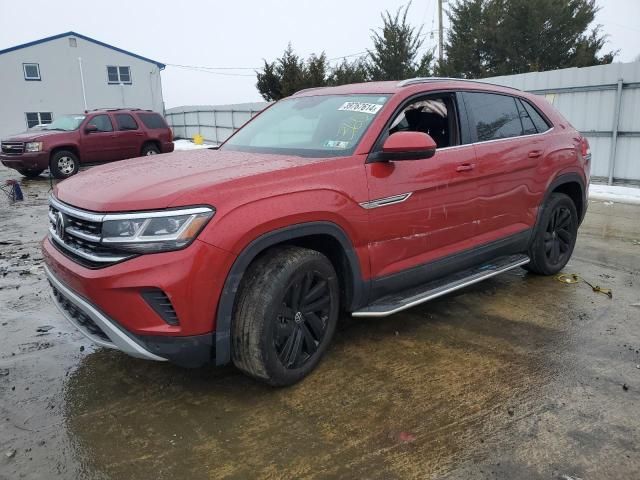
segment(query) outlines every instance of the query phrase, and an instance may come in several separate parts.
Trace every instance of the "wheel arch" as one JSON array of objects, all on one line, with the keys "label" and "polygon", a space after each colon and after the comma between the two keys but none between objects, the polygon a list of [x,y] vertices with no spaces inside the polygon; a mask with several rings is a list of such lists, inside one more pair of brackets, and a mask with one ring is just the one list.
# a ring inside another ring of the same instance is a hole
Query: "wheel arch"
[{"label": "wheel arch", "polygon": [[151,145],[155,146],[157,148],[159,153],[161,153],[161,145],[159,141],[160,140],[153,139],[149,139],[144,141],[140,149],[140,151],[141,155],[147,145]]},{"label": "wheel arch", "polygon": [[60,151],[69,151],[77,157],[79,162],[81,162],[81,158],[78,147],[72,144],[65,144],[61,145],[58,145],[52,148],[49,157],[50,162],[54,155]]},{"label": "wheel arch", "polygon": [[313,249],[326,255],[332,263],[339,276],[341,288],[341,301],[351,309],[355,309],[366,303],[369,283],[363,281],[357,254],[347,234],[337,224],[330,222],[309,222],[283,228],[263,234],[248,244],[237,257],[228,274],[219,300],[216,315],[215,344],[215,363],[222,366],[231,360],[231,325],[236,296],[245,272],[251,263],[268,249],[280,245],[293,245]]}]

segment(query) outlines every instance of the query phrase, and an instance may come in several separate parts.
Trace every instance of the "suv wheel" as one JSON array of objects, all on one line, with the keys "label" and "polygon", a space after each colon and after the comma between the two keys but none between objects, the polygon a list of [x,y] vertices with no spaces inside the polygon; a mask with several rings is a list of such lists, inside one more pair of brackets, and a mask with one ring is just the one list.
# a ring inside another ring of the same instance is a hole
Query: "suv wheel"
[{"label": "suv wheel", "polygon": [[552,193],[545,205],[542,213],[541,220],[535,232],[533,241],[529,249],[530,263],[524,267],[535,273],[543,275],[553,275],[560,271],[568,262],[572,254],[576,242],[578,226],[578,217],[575,205],[569,196],[561,193]]},{"label": "suv wheel", "polygon": [[45,169],[37,169],[33,170],[25,169],[17,169],[18,173],[28,178],[35,178],[39,176],[44,170]]},{"label": "suv wheel", "polygon": [[158,148],[155,144],[148,144],[143,147],[142,152],[141,151],[142,156],[147,156],[159,154],[160,152]]},{"label": "suv wheel", "polygon": [[57,151],[52,157],[50,161],[50,170],[53,177],[60,179],[67,178],[77,173],[79,169],[79,164],[78,157],[73,152],[67,151]]},{"label": "suv wheel", "polygon": [[339,286],[336,273],[330,261],[319,252],[297,247],[285,247],[272,250],[257,260],[246,272],[246,280],[240,289],[234,315],[232,330],[232,356],[234,364],[245,373],[274,386],[290,385],[302,379],[316,367],[327,348],[333,335],[339,313]]}]

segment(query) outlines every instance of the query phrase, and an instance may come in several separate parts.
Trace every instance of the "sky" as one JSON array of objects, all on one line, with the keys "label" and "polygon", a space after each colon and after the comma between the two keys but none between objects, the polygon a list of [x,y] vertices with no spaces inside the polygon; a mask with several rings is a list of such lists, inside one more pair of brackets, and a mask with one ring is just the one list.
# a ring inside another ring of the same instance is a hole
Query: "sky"
[{"label": "sky", "polygon": [[[263,64],[263,59],[272,60],[280,56],[290,41],[297,53],[303,56],[324,51],[329,59],[360,53],[371,47],[371,29],[381,26],[380,13],[387,9],[393,11],[406,4],[407,0],[226,0],[165,2],[157,0],[110,0],[106,2],[67,0],[0,0],[0,50],[9,47],[71,30],[166,64],[162,76],[164,100],[167,108],[184,105],[224,104],[260,101],[254,70]],[[615,61],[630,62],[640,55],[640,0],[597,0],[600,9],[595,21],[609,37],[605,50],[621,50]],[[424,49],[434,48],[437,43],[437,34],[431,35],[431,31],[437,28],[436,0],[413,0],[409,15],[410,21],[425,32]],[[208,67],[222,68],[214,71]]]}]

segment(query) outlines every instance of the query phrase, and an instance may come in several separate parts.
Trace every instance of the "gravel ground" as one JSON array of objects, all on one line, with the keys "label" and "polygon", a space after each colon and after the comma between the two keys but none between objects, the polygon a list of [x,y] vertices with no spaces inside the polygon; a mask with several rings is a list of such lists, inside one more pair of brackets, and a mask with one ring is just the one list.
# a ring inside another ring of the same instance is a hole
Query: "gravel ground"
[{"label": "gravel ground", "polygon": [[[639,478],[640,461],[640,206],[591,202],[574,255],[565,271],[613,290],[613,300],[583,284],[564,285],[554,279],[513,271],[385,320],[342,318],[334,342],[325,360],[309,378],[290,389],[270,389],[243,376],[232,368],[185,370],[170,365],[143,361],[92,346],[54,310],[43,274],[39,244],[46,231],[46,199],[50,184],[46,178],[21,181],[26,201],[12,205],[0,198],[0,479],[329,478],[568,479]],[[0,181],[18,176],[0,167]]]}]

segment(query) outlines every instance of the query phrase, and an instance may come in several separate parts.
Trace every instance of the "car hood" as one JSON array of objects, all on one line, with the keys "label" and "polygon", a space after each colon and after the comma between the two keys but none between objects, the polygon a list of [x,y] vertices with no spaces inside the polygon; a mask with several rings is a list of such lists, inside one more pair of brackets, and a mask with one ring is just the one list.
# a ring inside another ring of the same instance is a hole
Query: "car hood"
[{"label": "car hood", "polygon": [[202,192],[200,203],[210,201],[214,187],[248,177],[323,161],[328,159],[317,159],[302,157],[202,149],[204,150],[184,151],[120,161],[92,168],[62,182],[55,187],[54,193],[59,200],[79,208],[99,212],[127,211],[159,209],[184,205],[178,200],[185,194],[192,199]]},{"label": "car hood", "polygon": [[47,136],[63,134],[70,133],[65,131],[55,130],[31,130],[21,133],[12,135],[7,138],[5,138],[1,141],[14,142],[12,141],[21,142],[35,141]]}]

